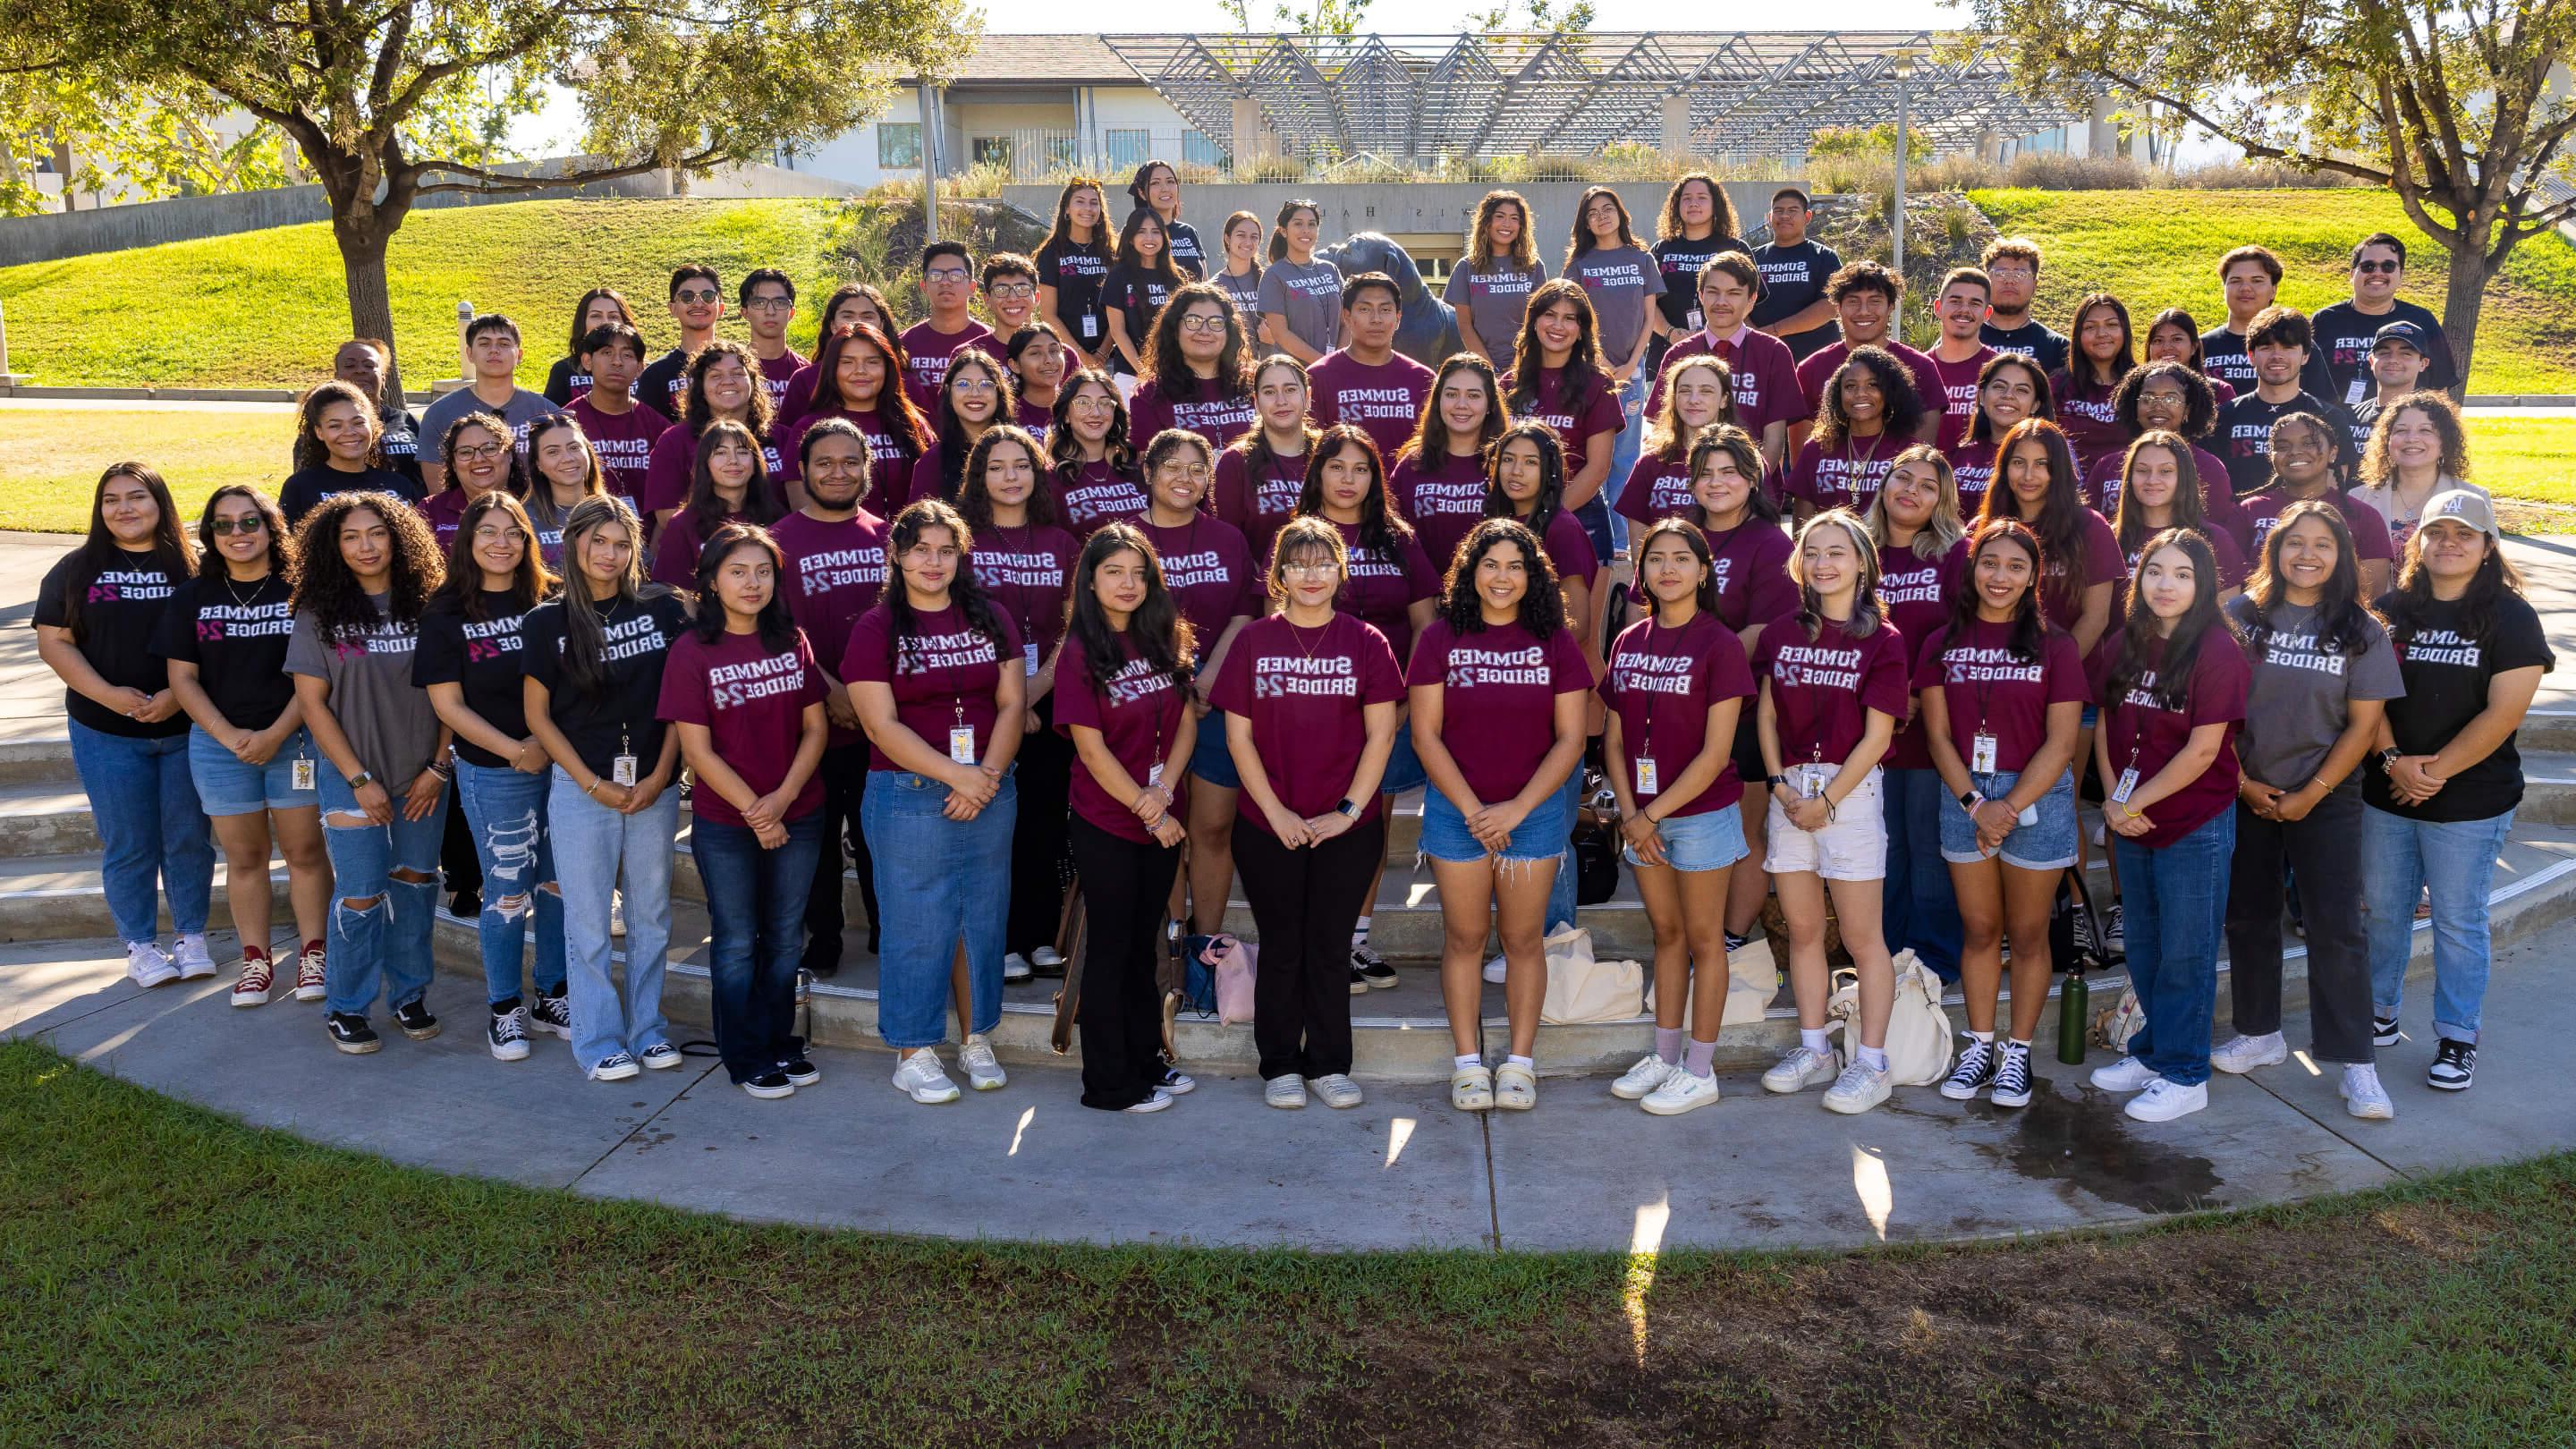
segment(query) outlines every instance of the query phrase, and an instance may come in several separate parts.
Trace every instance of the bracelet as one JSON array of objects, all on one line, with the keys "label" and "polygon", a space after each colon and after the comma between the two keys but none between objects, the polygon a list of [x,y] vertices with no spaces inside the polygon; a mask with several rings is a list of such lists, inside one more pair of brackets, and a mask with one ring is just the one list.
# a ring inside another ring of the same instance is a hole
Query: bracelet
[{"label": "bracelet", "polygon": [[586,797],[595,798],[597,790],[604,781],[601,777],[595,776],[590,785],[584,788]]},{"label": "bracelet", "polygon": [[2123,801],[2123,807],[2126,818],[2133,819],[2140,818],[2142,812]]}]

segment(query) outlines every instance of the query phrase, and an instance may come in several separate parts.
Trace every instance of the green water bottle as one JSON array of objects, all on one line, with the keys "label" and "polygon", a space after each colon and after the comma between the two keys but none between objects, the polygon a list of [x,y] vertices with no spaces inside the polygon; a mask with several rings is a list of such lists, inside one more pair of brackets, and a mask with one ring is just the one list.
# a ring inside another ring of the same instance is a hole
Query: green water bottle
[{"label": "green water bottle", "polygon": [[2079,1065],[2086,1060],[2089,1017],[2089,986],[2080,969],[2070,971],[2064,976],[2060,991],[2057,1058],[2064,1064]]}]

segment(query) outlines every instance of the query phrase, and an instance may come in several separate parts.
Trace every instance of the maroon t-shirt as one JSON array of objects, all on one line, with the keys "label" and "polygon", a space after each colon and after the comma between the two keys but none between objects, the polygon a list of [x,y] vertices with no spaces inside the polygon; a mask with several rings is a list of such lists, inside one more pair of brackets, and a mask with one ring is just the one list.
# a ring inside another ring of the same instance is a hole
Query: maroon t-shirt
[{"label": "maroon t-shirt", "polygon": [[1416,538],[1398,536],[1395,558],[1388,558],[1360,543],[1357,524],[1335,524],[1347,545],[1349,573],[1336,606],[1354,614],[1384,637],[1400,662],[1409,658],[1414,638],[1409,612],[1411,603],[1438,596],[1441,576],[1432,566]]},{"label": "maroon t-shirt", "polygon": [[1864,516],[1891,472],[1894,458],[1911,444],[1882,433],[1865,439],[1846,436],[1829,450],[1812,437],[1801,445],[1783,490],[1787,497],[1806,500],[1820,511],[1841,506]]},{"label": "maroon t-shirt", "polygon": [[[1708,709],[1727,699],[1750,700],[1756,687],[1739,638],[1717,619],[1702,612],[1678,630],[1662,627],[1651,618],[1626,628],[1614,641],[1600,693],[1606,705],[1618,713],[1633,792],[1641,808],[1677,780],[1705,749]],[[1725,763],[1710,786],[1670,815],[1680,818],[1734,807],[1743,795],[1729,740],[1717,744]],[[1659,791],[1648,791],[1638,784],[1634,760],[1653,760]]]},{"label": "maroon t-shirt", "polygon": [[1043,446],[1048,442],[1053,425],[1052,410],[1050,406],[1033,403],[1024,398],[1014,401],[1014,422],[1029,433]]},{"label": "maroon t-shirt", "polygon": [[[820,641],[816,657],[837,659],[848,643],[857,618],[876,602],[887,575],[886,544],[889,529],[886,521],[862,507],[849,520],[825,521],[798,512],[769,527],[784,559],[785,575],[779,583],[792,615],[809,640]],[[834,727],[831,743],[836,746],[855,743],[860,734]]]},{"label": "maroon t-shirt", "polygon": [[[1348,791],[1366,743],[1365,705],[1401,702],[1405,692],[1403,675],[1385,638],[1349,613],[1338,613],[1321,629],[1299,629],[1282,614],[1258,619],[1243,630],[1224,664],[1211,698],[1217,709],[1246,718],[1265,779],[1283,806],[1303,818],[1335,809]],[[1269,824],[1247,790],[1238,800],[1240,817],[1267,833]],[[1362,824],[1377,817],[1380,799],[1375,791],[1360,802]]]},{"label": "maroon t-shirt", "polygon": [[663,415],[640,402],[621,415],[601,412],[587,393],[573,401],[567,410],[573,417],[601,463],[603,480],[609,492],[633,500],[644,497],[653,444],[673,425]]},{"label": "maroon t-shirt", "polygon": [[1386,362],[1372,365],[1360,362],[1346,349],[1336,349],[1317,361],[1310,370],[1311,397],[1310,414],[1319,428],[1347,422],[1363,428],[1376,444],[1382,462],[1392,460],[1414,433],[1436,377],[1431,369],[1401,353],[1393,353]]},{"label": "maroon t-shirt", "polygon": [[[2198,475],[2206,516],[2214,526],[2232,535],[2242,552],[2250,537],[2250,527],[2236,498],[2223,460],[2194,444],[2191,452]],[[2118,449],[2098,456],[2087,471],[2084,488],[2086,502],[2107,520],[2116,519],[2127,446],[2125,440]]]},{"label": "maroon t-shirt", "polygon": [[1673,344],[1666,352],[1644,408],[1646,417],[1660,417],[1671,367],[1689,357],[1713,353],[1730,366],[1737,424],[1756,437],[1773,421],[1794,425],[1814,415],[1797,377],[1797,359],[1785,341],[1747,327],[1738,338],[1710,343],[1705,332],[1695,333]]},{"label": "maroon t-shirt", "polygon": [[1942,449],[1952,465],[1960,515],[1973,528],[1973,522],[1981,513],[1984,498],[1994,483],[1996,444],[1991,441],[1964,441]]},{"label": "maroon t-shirt", "polygon": [[[2102,517],[2088,509],[2083,513],[2084,545],[2083,571],[2086,591],[2097,584],[2111,583],[2115,599],[2127,574],[2127,563],[2114,531]],[[2050,623],[2060,629],[2072,629],[2083,613],[2083,594],[2068,585],[2065,561],[2054,558],[2043,558],[2042,607]]]},{"label": "maroon t-shirt", "polygon": [[904,388],[925,416],[936,419],[942,385],[955,354],[991,336],[989,329],[979,322],[969,319],[964,330],[953,334],[938,331],[928,319],[905,330],[897,340],[907,357]]},{"label": "maroon t-shirt", "polygon": [[[2356,561],[2394,561],[2395,554],[2386,521],[2378,510],[2340,490],[2330,489],[2325,496],[2341,512],[2353,539]],[[2258,553],[2281,514],[2293,502],[2276,489],[2266,488],[2239,500],[2252,540],[2249,554]]]},{"label": "maroon t-shirt", "polygon": [[1867,636],[1856,637],[1827,622],[1812,641],[1793,620],[1765,629],[1749,662],[1753,676],[1770,684],[1783,767],[1815,763],[1839,765],[1859,743],[1865,731],[1868,711],[1874,709],[1902,720],[1906,714],[1907,646],[1902,634],[1884,621]]},{"label": "maroon t-shirt", "polygon": [[[1111,754],[1139,787],[1151,784],[1155,767],[1167,759],[1186,721],[1184,692],[1167,672],[1136,656],[1131,639],[1119,635],[1121,666],[1105,685],[1094,679],[1080,637],[1069,638],[1060,654],[1054,694],[1054,727],[1070,740],[1074,725],[1099,730]],[[1107,833],[1140,844],[1152,844],[1152,833],[1099,783],[1086,762],[1077,754],[1070,781],[1071,812]],[[1181,778],[1164,778],[1172,793],[1172,815],[1186,819],[1185,770]]]},{"label": "maroon t-shirt", "polygon": [[[691,629],[672,642],[662,678],[657,717],[667,722],[700,725],[710,730],[713,751],[757,794],[765,795],[781,786],[799,748],[804,708],[822,702],[828,690],[805,634],[799,630],[790,649],[771,650],[754,634],[725,633],[713,644],[703,643]],[[691,807],[697,819],[744,827],[742,814],[718,792],[701,782],[691,795]],[[807,777],[785,815],[791,821],[821,808],[823,784],[819,768]]]},{"label": "maroon t-shirt", "polygon": [[[2100,725],[2114,773],[2134,768],[2141,788],[2182,752],[2194,728],[2214,723],[2229,724],[2219,752],[2209,767],[2184,788],[2143,809],[2155,826],[2138,841],[2151,848],[2169,847],[2229,808],[2237,797],[2239,766],[2234,740],[2246,715],[2252,672],[2243,651],[2214,629],[2195,652],[2189,682],[2179,709],[2164,708],[2153,689],[2157,677],[2152,668],[2121,698],[2106,705]],[[2159,663],[2167,641],[2155,638],[2147,644],[2149,666]],[[2108,683],[2108,662],[2096,684]]]},{"label": "maroon t-shirt", "polygon": [[[915,632],[898,650],[890,608],[881,601],[862,615],[853,630],[842,663],[841,678],[850,683],[889,684],[896,702],[898,722],[918,735],[931,749],[946,755],[950,729],[960,725],[973,729],[976,761],[987,760],[999,707],[996,693],[1004,661],[1023,652],[1016,627],[1006,611],[999,611],[1002,646],[972,629],[956,606],[914,616]],[[901,770],[881,748],[871,744],[871,770]]]},{"label": "maroon t-shirt", "polygon": [[1062,528],[1027,523],[1013,529],[991,524],[975,531],[975,545],[968,561],[976,579],[998,608],[1011,618],[1022,646],[1024,674],[1036,674],[1065,632],[1071,582],[1081,545]]},{"label": "maroon t-shirt", "polygon": [[819,372],[810,360],[794,371],[773,410],[772,429],[774,435],[784,436],[790,426],[809,412]]},{"label": "maroon t-shirt", "polygon": [[1693,501],[1686,460],[1668,460],[1656,453],[1643,453],[1636,459],[1621,490],[1614,512],[1641,525],[1689,513]]},{"label": "maroon t-shirt", "polygon": [[1964,442],[1977,408],[1978,378],[1985,364],[1997,355],[1994,349],[1982,346],[1966,360],[1954,363],[1944,361],[1935,353],[1924,354],[1931,373],[1917,377],[1919,387],[1932,393],[1940,402],[1943,417],[1934,443],[1946,454]]},{"label": "maroon t-shirt", "polygon": [[[683,507],[656,537],[648,578],[684,591],[696,592],[695,570],[703,544],[695,510]],[[742,519],[740,512],[728,512],[719,524]],[[710,537],[715,529],[709,528],[706,535]]]},{"label": "maroon t-shirt", "polygon": [[1598,554],[1580,520],[1572,511],[1560,508],[1550,519],[1548,525],[1541,535],[1541,546],[1560,579],[1576,579],[1591,585],[1600,571]]},{"label": "maroon t-shirt", "polygon": [[[2122,645],[2131,589],[2126,583],[2113,592],[2109,621],[2088,662],[2098,682],[2102,672],[2108,668]],[[2226,530],[2213,528],[2203,531],[2217,564],[2218,587],[2223,590],[2241,587],[2250,571],[2244,555]],[[2134,577],[2142,561],[2143,544],[2140,549],[2127,551],[2126,560],[2127,575]]]},{"label": "maroon t-shirt", "polygon": [[463,510],[470,500],[464,488],[452,482],[449,486],[420,503],[415,510],[432,530],[438,550],[443,557],[447,555],[460,528]]},{"label": "maroon t-shirt", "polygon": [[771,407],[774,423],[777,412],[784,405],[793,381],[809,367],[809,360],[790,347],[774,358],[757,359],[758,370]]},{"label": "maroon t-shirt", "polygon": [[1407,682],[1411,687],[1442,685],[1443,740],[1475,797],[1486,804],[1509,800],[1525,787],[1555,742],[1553,708],[1557,695],[1590,691],[1594,682],[1575,635],[1563,627],[1543,641],[1517,623],[1459,634],[1444,617],[1425,630],[1411,660]]},{"label": "maroon t-shirt", "polygon": [[1484,502],[1489,489],[1480,457],[1445,455],[1434,465],[1427,468],[1410,454],[1392,466],[1387,489],[1396,509],[1413,525],[1427,556],[1444,576],[1461,542],[1484,517]]},{"label": "maroon t-shirt", "polygon": [[[650,450],[643,493],[636,497],[640,508],[647,514],[682,507],[689,491],[698,439],[685,425],[673,424],[655,440]],[[763,454],[768,486],[783,500],[782,455],[776,443],[764,443]]]},{"label": "maroon t-shirt", "polygon": [[[1926,413],[1938,414],[1945,410],[1933,361],[1928,355],[1891,337],[1870,344],[1890,353],[1911,373],[1920,405]],[[1809,416],[1814,416],[1821,408],[1824,387],[1849,354],[1852,345],[1839,340],[1801,359],[1796,371]]]},{"label": "maroon t-shirt", "polygon": [[1925,643],[1914,670],[1916,689],[1940,688],[1947,707],[1950,739],[1962,762],[1975,766],[1974,736],[1983,728],[1995,735],[1997,771],[2019,773],[2046,740],[2048,707],[2056,703],[2089,701],[2090,687],[2072,637],[2056,627],[2047,629],[2039,660],[2027,664],[2013,657],[2009,648],[2013,626],[1977,620],[1954,642],[1946,625]]},{"label": "maroon t-shirt", "polygon": [[1045,483],[1054,490],[1054,507],[1060,524],[1083,541],[1098,529],[1112,522],[1140,522],[1150,506],[1139,474],[1134,469],[1117,470],[1105,459],[1083,465],[1072,480],[1066,480],[1059,469],[1050,469]]},{"label": "maroon t-shirt", "polygon": [[1231,448],[1219,456],[1210,501],[1214,515],[1244,531],[1257,567],[1266,569],[1275,536],[1294,513],[1302,495],[1305,457],[1272,457],[1271,464],[1258,479],[1251,476],[1244,451]]},{"label": "maroon t-shirt", "polygon": [[2058,424],[2066,434],[2081,473],[2088,471],[2097,459],[2124,451],[2130,436],[2117,420],[2112,401],[2117,384],[2077,383],[2069,370],[2061,369],[2047,379]]},{"label": "maroon t-shirt", "polygon": [[[1534,406],[1518,417],[1545,423],[1557,432],[1562,446],[1565,477],[1570,481],[1580,474],[1590,459],[1591,440],[1600,435],[1620,432],[1626,424],[1615,394],[1616,386],[1604,375],[1595,378],[1579,411],[1567,407],[1563,402],[1564,368],[1541,367]],[[1507,399],[1516,389],[1516,372],[1502,378]],[[1605,439],[1600,446],[1606,450],[1612,445]]]},{"label": "maroon t-shirt", "polygon": [[1736,528],[1723,531],[1701,529],[1712,553],[1713,578],[1719,620],[1738,635],[1776,621],[1797,610],[1799,592],[1787,569],[1795,545],[1779,526],[1748,515]]},{"label": "maroon t-shirt", "polygon": [[864,508],[889,518],[908,501],[915,462],[877,408],[858,411],[835,407],[808,414],[790,427],[774,428],[782,464],[776,476],[781,486],[801,478],[802,441],[806,432],[823,418],[841,418],[861,430],[870,456],[869,482],[860,502]]},{"label": "maroon t-shirt", "polygon": [[1179,527],[1159,527],[1139,518],[1138,524],[1156,553],[1177,608],[1197,633],[1197,650],[1202,661],[1211,654],[1224,629],[1235,616],[1258,617],[1264,610],[1266,595],[1264,577],[1254,563],[1244,534],[1228,522],[1201,514]]},{"label": "maroon t-shirt", "polygon": [[1221,450],[1258,425],[1258,416],[1250,394],[1230,395],[1215,381],[1191,376],[1184,385],[1167,390],[1159,378],[1141,383],[1129,404],[1131,443],[1141,452],[1147,443],[1164,429],[1183,428],[1206,438],[1213,449]]},{"label": "maroon t-shirt", "polygon": [[[1879,552],[1878,598],[1883,615],[1909,641],[1923,641],[1946,623],[1950,594],[1958,576],[1960,556],[1954,549],[1928,561],[1917,556],[1910,547],[1882,546]],[[1901,718],[1884,763],[1890,768],[1919,769],[1932,765],[1924,734],[1917,723]]]}]

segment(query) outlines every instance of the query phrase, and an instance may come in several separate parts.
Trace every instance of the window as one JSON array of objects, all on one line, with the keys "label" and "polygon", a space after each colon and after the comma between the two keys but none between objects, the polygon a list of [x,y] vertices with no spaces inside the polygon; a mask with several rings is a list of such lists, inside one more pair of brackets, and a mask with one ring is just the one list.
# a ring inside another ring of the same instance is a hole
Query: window
[{"label": "window", "polygon": [[878,150],[878,165],[882,168],[918,168],[922,163],[921,125],[917,122],[891,122],[879,121],[876,126]]},{"label": "window", "polygon": [[970,153],[974,165],[997,164],[1006,167],[1011,163],[1012,142],[1009,136],[983,136],[970,138]]},{"label": "window", "polygon": [[1183,163],[1195,166],[1218,167],[1223,165],[1223,158],[1214,140],[1200,130],[1185,130],[1182,136]]},{"label": "window", "polygon": [[1127,171],[1142,164],[1149,157],[1150,135],[1146,129],[1110,129],[1103,133],[1109,167],[1114,170]]}]

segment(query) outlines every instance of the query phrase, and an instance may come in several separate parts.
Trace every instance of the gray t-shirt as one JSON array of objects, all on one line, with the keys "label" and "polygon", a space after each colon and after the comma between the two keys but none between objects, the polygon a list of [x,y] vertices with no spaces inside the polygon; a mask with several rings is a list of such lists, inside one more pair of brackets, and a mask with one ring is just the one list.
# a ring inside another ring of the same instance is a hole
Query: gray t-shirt
[{"label": "gray t-shirt", "polygon": [[1599,346],[1606,364],[1613,370],[1627,362],[1646,327],[1650,308],[1664,290],[1660,264],[1646,249],[1630,246],[1599,248],[1568,262],[1564,275],[1582,285],[1590,296],[1596,316]]},{"label": "gray t-shirt", "polygon": [[447,466],[443,450],[447,429],[458,419],[477,411],[496,412],[511,425],[518,450],[524,455],[529,431],[535,421],[562,411],[539,393],[517,388],[506,406],[496,410],[467,388],[462,388],[435,399],[421,414],[419,441],[423,461]]},{"label": "gray t-shirt", "polygon": [[[2258,626],[2253,599],[2241,596],[2227,604],[2227,611],[2249,643],[2247,653],[2253,670],[2243,730],[2236,746],[2244,774],[2277,788],[2300,789],[2311,779],[2348,723],[2349,701],[2398,699],[2406,694],[2400,666],[2383,627],[2375,619],[2365,620],[2366,647],[2356,657],[2325,651],[2317,643],[2319,609],[2280,604],[2272,612],[2268,633]],[[2358,776],[2346,780],[2345,788],[2358,788]],[[2260,636],[2260,649],[2249,642]]]},{"label": "gray t-shirt", "polygon": [[1527,270],[1519,269],[1506,259],[1498,258],[1481,267],[1463,259],[1452,268],[1443,298],[1455,309],[1467,315],[1477,335],[1502,371],[1512,368],[1512,352],[1524,320],[1528,297],[1549,276],[1543,259]]},{"label": "gray t-shirt", "polygon": [[1301,265],[1284,259],[1268,263],[1262,275],[1259,291],[1259,310],[1263,317],[1280,317],[1287,329],[1320,353],[1332,351],[1339,341],[1341,275],[1330,263],[1314,262]]},{"label": "gray t-shirt", "polygon": [[324,638],[317,615],[309,609],[296,611],[285,661],[287,673],[321,678],[329,686],[329,708],[365,769],[397,796],[421,772],[435,748],[440,725],[424,690],[412,683],[413,658],[418,636],[417,624],[396,624],[384,618],[389,595],[371,595],[380,622],[363,634],[334,641]]}]

